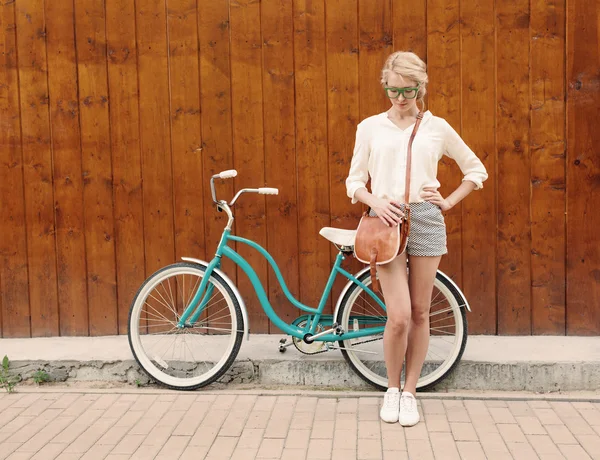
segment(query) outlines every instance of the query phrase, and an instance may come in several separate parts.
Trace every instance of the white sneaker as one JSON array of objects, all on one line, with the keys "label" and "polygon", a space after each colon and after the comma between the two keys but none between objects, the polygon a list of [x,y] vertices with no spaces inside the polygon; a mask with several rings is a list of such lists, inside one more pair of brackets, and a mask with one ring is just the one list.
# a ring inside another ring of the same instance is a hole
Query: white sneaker
[{"label": "white sneaker", "polygon": [[402,392],[400,400],[399,418],[399,422],[402,426],[407,427],[414,426],[419,422],[420,418],[417,405],[417,401],[414,395],[408,392]]},{"label": "white sneaker", "polygon": [[381,420],[387,423],[394,423],[398,421],[400,400],[400,393],[398,388],[389,388],[385,394],[383,403],[382,407],[380,411],[380,416]]}]

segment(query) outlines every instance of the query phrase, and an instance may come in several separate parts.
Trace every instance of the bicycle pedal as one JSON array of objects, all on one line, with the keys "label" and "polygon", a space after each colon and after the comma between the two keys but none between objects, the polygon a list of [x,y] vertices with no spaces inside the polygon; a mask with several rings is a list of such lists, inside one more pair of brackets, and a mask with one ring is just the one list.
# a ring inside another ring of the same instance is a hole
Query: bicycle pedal
[{"label": "bicycle pedal", "polygon": [[283,339],[280,339],[279,343],[281,344],[285,344],[287,341],[287,339],[285,338],[281,338]]}]

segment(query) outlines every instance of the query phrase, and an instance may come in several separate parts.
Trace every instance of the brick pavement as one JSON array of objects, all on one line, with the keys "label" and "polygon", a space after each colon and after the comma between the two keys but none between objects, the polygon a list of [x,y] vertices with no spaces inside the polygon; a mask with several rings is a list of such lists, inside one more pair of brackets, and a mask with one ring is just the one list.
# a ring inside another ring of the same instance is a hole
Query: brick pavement
[{"label": "brick pavement", "polygon": [[523,400],[457,399],[421,396],[420,409],[424,420],[415,427],[404,429],[400,425],[380,423],[378,415],[381,398],[374,394],[306,393],[291,396],[279,393],[263,395],[248,391],[183,393],[138,391],[124,392],[76,392],[59,390],[0,394],[0,459],[70,460],[121,459],[197,460],[202,459],[433,459],[541,459],[600,460],[600,403],[560,401],[537,399]]}]

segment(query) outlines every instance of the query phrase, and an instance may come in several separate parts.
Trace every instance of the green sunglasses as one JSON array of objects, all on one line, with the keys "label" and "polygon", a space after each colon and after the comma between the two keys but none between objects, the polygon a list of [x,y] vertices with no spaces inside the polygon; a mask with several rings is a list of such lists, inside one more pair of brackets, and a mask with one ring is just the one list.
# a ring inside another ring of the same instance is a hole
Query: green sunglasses
[{"label": "green sunglasses", "polygon": [[406,87],[402,88],[394,87],[384,87],[385,90],[388,97],[392,99],[396,99],[402,94],[405,99],[413,99],[417,96],[420,85],[416,87]]}]

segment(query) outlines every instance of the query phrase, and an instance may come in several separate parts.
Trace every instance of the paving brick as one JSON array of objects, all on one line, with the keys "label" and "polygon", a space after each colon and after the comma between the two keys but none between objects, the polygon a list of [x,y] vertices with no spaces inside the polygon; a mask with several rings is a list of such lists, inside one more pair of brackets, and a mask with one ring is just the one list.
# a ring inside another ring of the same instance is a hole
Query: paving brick
[{"label": "paving brick", "polygon": [[594,430],[588,424],[583,417],[579,416],[577,417],[566,417],[562,419],[562,420],[569,430],[575,435],[591,435],[595,434]]},{"label": "paving brick", "polygon": [[429,437],[425,423],[419,423],[412,427],[404,429],[404,434],[407,440],[425,440],[429,438]]},{"label": "paving brick", "polygon": [[451,422],[450,424],[453,436],[456,441],[478,441],[478,437],[473,425],[471,423],[467,423]]},{"label": "paving brick", "polygon": [[426,421],[427,430],[430,432],[451,432],[450,425],[445,414],[428,414]]},{"label": "paving brick", "polygon": [[250,459],[254,460],[256,457],[258,452],[258,448],[241,448],[237,446],[234,451],[230,459],[228,460],[250,460]]},{"label": "paving brick", "polygon": [[562,420],[558,416],[555,411],[551,408],[534,408],[533,410],[535,415],[540,421],[544,425],[563,424]]},{"label": "paving brick", "polygon": [[429,436],[433,452],[436,458],[442,458],[445,460],[460,460],[460,456],[454,439],[451,433],[437,432],[432,432]]},{"label": "paving brick", "polygon": [[286,447],[283,451],[282,453],[281,460],[304,460],[306,459],[307,451],[306,449],[290,449]]},{"label": "paving brick", "polygon": [[133,454],[138,448],[145,439],[146,435],[125,435],[120,441],[114,448],[111,452],[111,454]]},{"label": "paving brick", "polygon": [[429,460],[434,460],[434,456],[431,444],[429,439],[407,439],[407,449],[410,459]]},{"label": "paving brick", "polygon": [[294,412],[291,423],[291,429],[307,429],[311,430],[314,418],[314,412]]},{"label": "paving brick", "polygon": [[421,403],[423,411],[426,415],[431,414],[444,414],[445,416],[446,411],[442,401],[438,400],[428,399],[421,399]]},{"label": "paving brick", "polygon": [[516,419],[524,434],[529,435],[543,435],[548,434],[546,430],[542,425],[537,417],[531,416],[517,416]]},{"label": "paving brick", "polygon": [[562,444],[558,446],[560,450],[567,460],[591,460],[591,458],[580,445]]},{"label": "paving brick", "polygon": [[113,446],[105,444],[106,445],[95,445],[88,450],[81,458],[81,460],[102,460],[106,458]]},{"label": "paving brick", "polygon": [[75,419],[72,423],[58,434],[54,440],[56,442],[69,444],[72,442],[91,426],[104,414],[104,410],[88,410]]},{"label": "paving brick", "polygon": [[229,459],[235,449],[238,439],[231,437],[217,437],[208,452],[206,459],[218,458],[219,459]]},{"label": "paving brick", "polygon": [[9,407],[13,407],[27,408],[37,401],[41,398],[41,394],[26,394],[21,397],[17,399],[16,397],[15,400]]},{"label": "paving brick", "polygon": [[490,408],[495,407],[508,407],[508,403],[507,401],[499,400],[486,400],[485,403],[486,407]]},{"label": "paving brick", "polygon": [[380,440],[374,439],[358,439],[357,444],[357,458],[360,460],[375,460],[383,458],[382,444]]},{"label": "paving brick", "polygon": [[600,436],[593,434],[595,435],[577,435],[576,437],[580,444],[594,460],[600,460]]},{"label": "paving brick", "polygon": [[[487,460],[488,458],[484,452],[483,448],[479,442],[471,441],[460,441],[455,444],[457,444],[457,448],[460,454],[460,458],[464,460]],[[445,457],[439,457],[442,458],[447,458]]]},{"label": "paving brick", "polygon": [[356,413],[338,413],[336,417],[335,424],[335,430],[357,430],[358,424],[358,419]]},{"label": "paving brick", "polygon": [[408,453],[407,451],[388,451],[384,450],[383,455],[383,460],[409,460]]},{"label": "paving brick", "polygon": [[343,398],[339,400],[336,410],[338,414],[347,413],[356,414],[358,410],[358,400],[355,398]]},{"label": "paving brick", "polygon": [[508,407],[497,408],[491,407],[489,411],[495,423],[518,423],[514,417],[510,411]]},{"label": "paving brick", "polygon": [[[253,411],[264,411],[271,412],[275,406],[277,401],[277,397],[273,396],[259,396],[256,401],[253,407]],[[317,402],[317,398],[314,398],[315,407]],[[219,397],[214,404],[220,401]],[[306,402],[309,403],[309,401]]]},{"label": "paving brick", "polygon": [[281,457],[283,450],[285,441],[284,439],[268,438],[264,438],[258,450],[257,456],[256,458],[274,459],[278,459]]},{"label": "paving brick", "polygon": [[511,412],[514,416],[534,416],[533,410],[527,403],[526,401],[508,401],[508,407]]},{"label": "paving brick", "polygon": [[333,446],[334,450],[338,449],[347,450],[356,450],[357,446],[358,433],[357,428],[353,430],[334,430]]},{"label": "paving brick", "polygon": [[48,443],[40,450],[31,457],[31,460],[53,460],[59,457],[64,450],[67,446],[66,444]]},{"label": "paving brick", "polygon": [[88,408],[91,410],[106,410],[111,406],[119,399],[119,395],[115,394],[103,394]]},{"label": "paving brick", "polygon": [[264,430],[262,429],[249,429],[247,428],[242,431],[235,449],[254,449],[258,450],[263,438]]},{"label": "paving brick", "polygon": [[600,410],[590,409],[580,409],[579,412],[589,425],[594,426],[600,426]]},{"label": "paving brick", "polygon": [[[264,436],[268,438],[285,438],[287,434],[290,427],[291,422],[292,414],[291,412],[284,412],[282,413],[272,414],[271,418],[265,430]],[[225,426],[227,423],[225,421]]]},{"label": "paving brick", "polygon": [[507,442],[507,446],[511,454],[515,460],[529,460],[538,458],[538,457],[533,448],[529,443],[525,442],[519,442],[515,443],[511,442]]},{"label": "paving brick", "polygon": [[399,430],[395,432],[382,432],[382,444],[384,452],[387,451],[406,451],[407,449],[406,438],[403,430],[398,423]]},{"label": "paving brick", "polygon": [[578,444],[578,442],[572,434],[565,425],[549,425],[545,427],[545,428],[550,437],[555,444]]},{"label": "paving brick", "polygon": [[527,440],[523,432],[519,426],[515,424],[502,424],[498,425],[498,429],[502,437],[506,443],[527,443]]},{"label": "paving brick", "polygon": [[[8,407],[0,411],[0,431],[7,431],[3,429],[6,426],[20,415],[26,408],[16,408]],[[30,419],[34,416],[29,416]]]},{"label": "paving brick", "polygon": [[359,421],[358,426],[358,437],[360,438],[373,439],[377,439],[381,438],[380,421]]},{"label": "paving brick", "polygon": [[507,447],[505,442],[502,437],[499,433],[479,433],[479,441],[484,451],[488,457],[494,456],[496,454],[501,454],[507,457],[510,455]]},{"label": "paving brick", "polygon": [[560,451],[556,445],[548,435],[526,435],[528,441],[537,453],[539,455],[545,454],[560,455]]},{"label": "paving brick", "polygon": [[[56,440],[57,435],[73,422],[76,417],[69,417],[59,416],[48,425],[43,428],[19,448],[19,451],[31,452],[35,453],[44,447],[49,443]],[[66,445],[64,442],[63,450]]]},{"label": "paving brick", "polygon": [[[379,404],[376,405],[372,404],[368,404],[359,404],[358,417],[358,421],[377,421],[381,419],[379,415],[380,409]],[[370,398],[373,399],[375,398]]]},{"label": "paving brick", "polygon": [[182,454],[189,442],[190,438],[189,436],[171,436],[168,440],[155,458],[155,460],[167,460],[178,459]]},{"label": "paving brick", "polygon": [[[192,446],[188,444],[188,445],[182,454],[179,460],[195,460],[204,459],[209,450],[209,446]],[[153,458],[151,457],[145,457],[148,458]]]},{"label": "paving brick", "polygon": [[81,434],[71,443],[68,446],[65,450],[65,452],[70,454],[77,453],[83,454],[89,450],[96,442],[99,439],[114,425],[115,421],[114,419],[105,419],[101,418]]},{"label": "paving brick", "polygon": [[295,405],[295,412],[308,412],[315,413],[318,401],[318,398],[314,397],[304,397]]},{"label": "paving brick", "polygon": [[313,428],[311,432],[311,438],[320,439],[333,439],[334,430],[335,422],[333,421],[325,421],[316,419],[313,423]]}]

